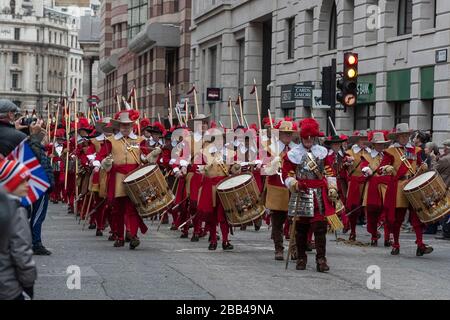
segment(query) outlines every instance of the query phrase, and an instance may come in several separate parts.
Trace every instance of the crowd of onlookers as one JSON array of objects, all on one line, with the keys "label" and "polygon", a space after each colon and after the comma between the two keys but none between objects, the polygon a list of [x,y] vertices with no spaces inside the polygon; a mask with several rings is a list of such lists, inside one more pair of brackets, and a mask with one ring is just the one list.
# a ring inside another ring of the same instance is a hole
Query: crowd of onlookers
[{"label": "crowd of onlookers", "polygon": [[[18,107],[10,101],[0,99],[0,299],[12,299],[21,300],[33,298],[33,288],[37,275],[33,255],[51,255],[50,251],[46,249],[41,240],[41,228],[46,216],[51,188],[38,199],[32,206],[25,208],[21,206],[20,199],[28,194],[30,173],[27,168],[16,160],[5,159],[23,140],[28,139],[29,144],[40,164],[46,172],[51,186],[55,183],[51,165],[44,148],[47,135],[43,125],[43,121],[33,117],[25,117],[21,115]],[[432,142],[429,134],[418,131],[411,138],[412,142],[423,150],[421,154],[422,160],[427,163],[429,169],[438,171],[448,186],[450,186],[450,139],[443,143],[443,153],[436,143]],[[450,239],[450,231],[449,216],[438,223],[429,226],[425,232],[429,234],[436,234],[442,227],[442,239]]]},{"label": "crowd of onlookers", "polygon": [[18,107],[9,100],[0,99],[0,300],[21,300],[33,298],[33,289],[37,274],[35,263],[32,255],[48,255],[52,254],[43,246],[41,238],[41,228],[47,212],[48,198],[51,188],[29,207],[23,207],[20,200],[28,194],[31,174],[27,167],[18,161],[5,159],[26,139],[34,155],[47,175],[51,187],[54,183],[51,165],[44,148],[46,132],[43,126],[43,121],[32,116],[26,117],[21,115]]}]

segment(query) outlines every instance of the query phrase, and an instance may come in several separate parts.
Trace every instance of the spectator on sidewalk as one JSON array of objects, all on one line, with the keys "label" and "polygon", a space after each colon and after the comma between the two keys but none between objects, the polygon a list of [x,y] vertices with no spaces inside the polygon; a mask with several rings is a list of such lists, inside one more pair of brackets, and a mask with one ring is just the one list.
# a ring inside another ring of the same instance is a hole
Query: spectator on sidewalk
[{"label": "spectator on sidewalk", "polygon": [[[450,186],[450,139],[443,142],[444,148],[443,155],[439,157],[435,155],[431,154],[432,162],[432,166],[433,170],[435,170],[440,174],[447,186]],[[449,219],[450,215],[445,216],[441,222],[443,230],[443,235],[442,239],[450,240],[450,226]]]},{"label": "spectator on sidewalk", "polygon": [[27,135],[16,128],[19,124],[21,119],[15,123],[15,116],[19,109],[15,104],[8,100],[0,99],[0,137],[2,138],[2,142],[0,145],[0,154],[5,157],[11,153],[23,140],[27,138]]},{"label": "spectator on sidewalk", "polygon": [[0,204],[2,212],[7,207],[9,212],[4,212],[8,217],[4,223],[3,230],[0,234],[0,300],[24,300],[27,296],[32,299],[33,295],[34,283],[37,277],[37,270],[32,255],[32,247],[31,234],[25,208],[20,207],[20,198],[26,196],[28,193],[30,173],[26,167],[14,160],[0,160],[0,187],[6,191],[8,200],[3,196]]}]

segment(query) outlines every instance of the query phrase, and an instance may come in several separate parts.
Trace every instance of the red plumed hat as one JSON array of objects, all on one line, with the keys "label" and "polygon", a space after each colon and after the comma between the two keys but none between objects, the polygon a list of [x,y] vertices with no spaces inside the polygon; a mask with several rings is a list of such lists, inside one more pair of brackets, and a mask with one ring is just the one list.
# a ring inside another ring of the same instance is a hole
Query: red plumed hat
[{"label": "red plumed hat", "polygon": [[56,138],[65,138],[65,130],[63,129],[57,129],[55,133]]},{"label": "red plumed hat", "polygon": [[320,133],[320,128],[319,124],[315,119],[311,118],[305,118],[307,119],[303,119],[300,123],[300,136],[305,139],[307,139],[310,137],[318,137]]},{"label": "red plumed hat", "polygon": [[80,117],[78,120],[77,129],[80,130],[80,129],[87,130],[91,131],[90,125],[87,118],[83,117]]},{"label": "red plumed hat", "polygon": [[211,121],[210,126],[210,128],[217,128],[217,123],[215,121]]},{"label": "red plumed hat", "polygon": [[141,120],[140,125],[141,129],[144,129],[150,126],[151,122],[148,118],[145,118]]},{"label": "red plumed hat", "polygon": [[155,129],[157,129],[153,131],[157,131],[159,132],[164,136],[166,132],[166,130],[164,126],[159,122],[154,122],[152,126],[154,130]]}]

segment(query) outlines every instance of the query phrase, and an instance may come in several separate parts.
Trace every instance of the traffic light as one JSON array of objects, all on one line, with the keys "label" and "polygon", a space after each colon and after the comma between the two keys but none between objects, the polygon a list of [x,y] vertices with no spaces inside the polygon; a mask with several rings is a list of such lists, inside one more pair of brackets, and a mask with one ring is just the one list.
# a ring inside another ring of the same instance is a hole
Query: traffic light
[{"label": "traffic light", "polygon": [[358,68],[358,54],[354,53],[344,53],[344,68],[342,78],[337,81],[337,86],[340,91],[337,95],[337,99],[345,108],[350,107],[354,107],[357,102],[357,90]]}]

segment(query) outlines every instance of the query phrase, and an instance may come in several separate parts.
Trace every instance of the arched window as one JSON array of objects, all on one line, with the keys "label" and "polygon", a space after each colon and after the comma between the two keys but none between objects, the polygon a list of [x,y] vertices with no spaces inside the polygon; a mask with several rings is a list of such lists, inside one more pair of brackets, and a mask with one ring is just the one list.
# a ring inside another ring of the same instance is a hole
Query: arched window
[{"label": "arched window", "polygon": [[334,1],[333,4],[330,17],[329,36],[329,50],[335,50],[337,47],[337,14],[336,5]]},{"label": "arched window", "polygon": [[412,11],[413,7],[412,0],[400,0],[399,2],[398,13],[398,32],[397,32],[400,37],[400,35],[411,34],[412,32]]}]

